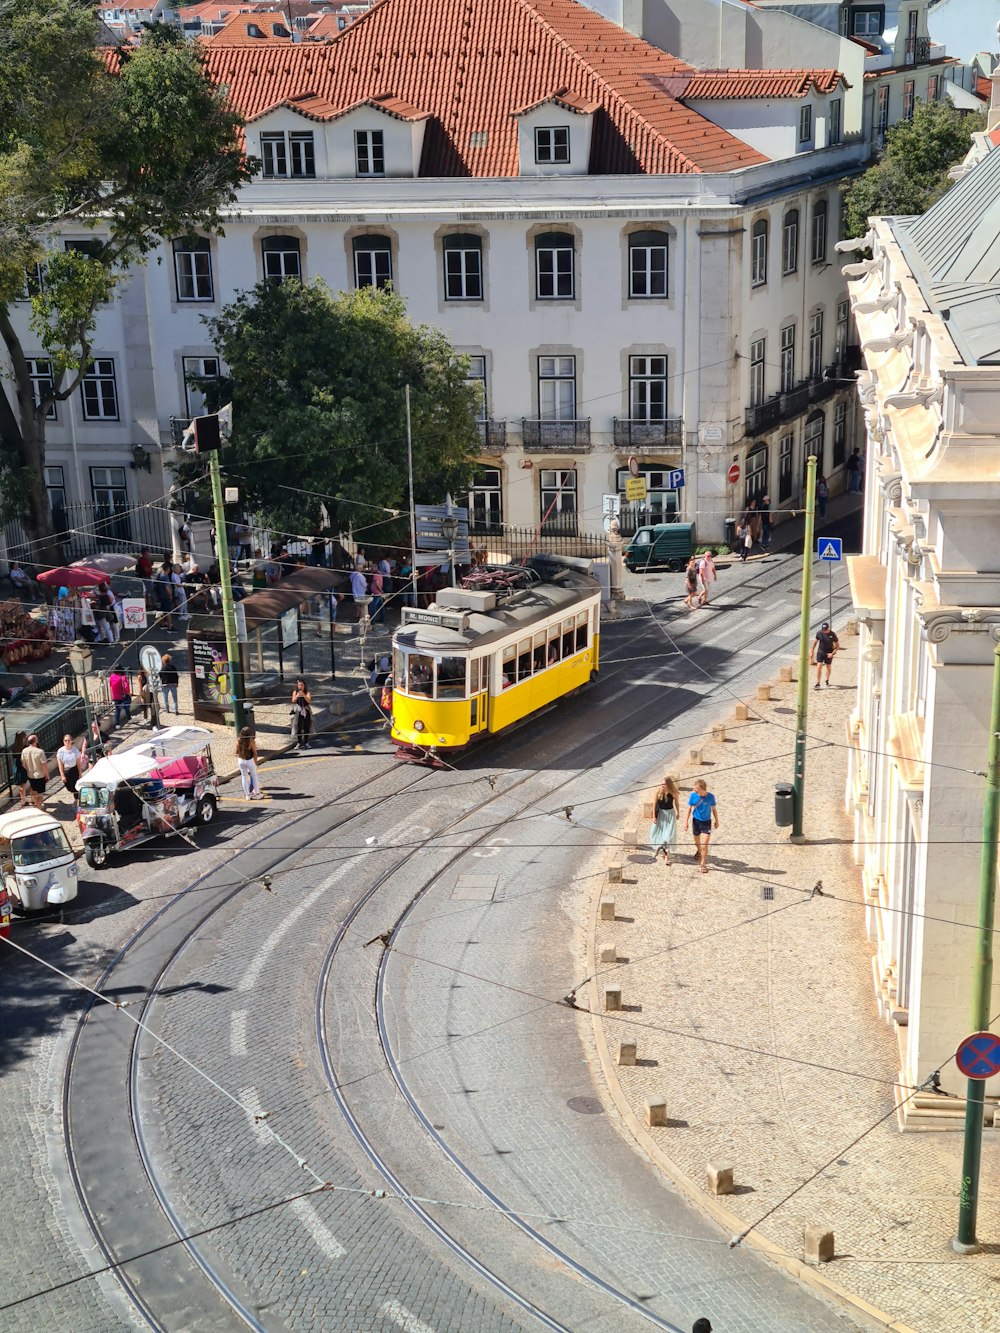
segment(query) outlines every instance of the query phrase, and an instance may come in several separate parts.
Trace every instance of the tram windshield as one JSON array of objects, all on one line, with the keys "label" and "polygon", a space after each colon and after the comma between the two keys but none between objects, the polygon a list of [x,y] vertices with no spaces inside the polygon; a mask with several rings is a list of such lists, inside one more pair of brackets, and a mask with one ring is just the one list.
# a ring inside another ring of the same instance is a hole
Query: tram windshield
[{"label": "tram windshield", "polygon": [[443,657],[437,660],[437,699],[461,699],[466,697],[466,669],[467,659],[463,657]]},{"label": "tram windshield", "polygon": [[441,699],[463,699],[467,697],[467,658],[458,656],[436,657],[428,654],[404,653],[397,649],[394,658],[394,676],[397,688],[406,693]]}]

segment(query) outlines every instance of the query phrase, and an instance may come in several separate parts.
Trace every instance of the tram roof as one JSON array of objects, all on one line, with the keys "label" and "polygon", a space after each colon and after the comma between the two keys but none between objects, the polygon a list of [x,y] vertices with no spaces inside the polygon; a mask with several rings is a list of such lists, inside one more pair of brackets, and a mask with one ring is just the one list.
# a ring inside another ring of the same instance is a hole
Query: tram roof
[{"label": "tram roof", "polygon": [[[409,622],[396,632],[394,642],[409,648],[436,651],[486,646],[533,627],[564,610],[576,607],[600,593],[600,584],[594,577],[572,569],[565,569],[516,593],[488,613],[476,611],[467,612],[467,629],[429,622]],[[442,608],[443,614],[455,615],[457,608]]]}]

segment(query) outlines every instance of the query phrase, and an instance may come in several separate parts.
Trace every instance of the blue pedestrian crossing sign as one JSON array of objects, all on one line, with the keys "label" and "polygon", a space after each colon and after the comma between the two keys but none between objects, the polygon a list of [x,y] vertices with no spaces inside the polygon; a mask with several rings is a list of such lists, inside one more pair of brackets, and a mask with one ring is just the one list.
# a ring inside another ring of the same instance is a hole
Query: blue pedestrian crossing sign
[{"label": "blue pedestrian crossing sign", "polygon": [[824,537],[817,540],[817,557],[818,561],[834,563],[842,560],[843,538]]}]

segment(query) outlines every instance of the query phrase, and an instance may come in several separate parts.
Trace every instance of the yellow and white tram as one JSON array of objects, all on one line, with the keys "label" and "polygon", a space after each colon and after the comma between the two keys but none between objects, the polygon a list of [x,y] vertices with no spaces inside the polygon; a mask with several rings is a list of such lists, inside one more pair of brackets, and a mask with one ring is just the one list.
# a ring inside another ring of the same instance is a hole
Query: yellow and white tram
[{"label": "yellow and white tram", "polygon": [[528,562],[535,581],[501,601],[495,591],[442,589],[429,609],[403,608],[401,624],[393,637],[392,737],[402,758],[433,760],[441,751],[458,751],[478,736],[499,731],[527,717],[588,682],[598,669],[601,590],[596,578],[578,568],[560,568],[542,560]]}]

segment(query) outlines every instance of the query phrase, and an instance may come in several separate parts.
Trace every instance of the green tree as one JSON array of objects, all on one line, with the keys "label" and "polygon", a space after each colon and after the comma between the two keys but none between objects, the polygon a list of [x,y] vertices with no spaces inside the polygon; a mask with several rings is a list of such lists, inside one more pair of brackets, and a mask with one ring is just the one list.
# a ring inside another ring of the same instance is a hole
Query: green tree
[{"label": "green tree", "polygon": [[[0,335],[8,356],[0,392],[0,517],[23,516],[38,563],[54,563],[60,558],[44,483],[46,417],[52,405],[75,392],[90,362],[97,313],[161,240],[220,228],[220,214],[255,168],[240,147],[241,120],[207,76],[198,48],[162,25],[149,28],[139,48],[105,57],[97,48],[98,28],[94,7],[75,0],[0,0]],[[53,385],[36,400],[24,346],[29,329],[32,344],[52,362]],[[84,249],[66,250],[62,237],[68,229],[93,235]]]},{"label": "green tree", "polygon": [[[370,530],[373,542],[388,542],[407,533],[408,489],[404,385],[411,384],[414,490],[418,502],[436,503],[468,489],[480,447],[475,394],[465,381],[467,365],[439,330],[410,323],[402,299],[390,290],[370,288],[335,294],[322,282],[263,283],[241,295],[208,325],[217,351],[231,372],[217,392],[232,399],[234,432],[224,454],[227,476],[240,482],[243,500],[281,531],[308,533],[318,528],[322,502],[335,526]],[[403,517],[393,528],[373,506],[399,510]]]},{"label": "green tree", "polygon": [[885,147],[878,162],[859,177],[845,194],[845,226],[849,236],[862,236],[868,231],[868,217],[883,215],[907,216],[923,213],[949,187],[948,170],[968,152],[972,134],[984,127],[983,117],[959,112],[948,102],[917,103],[912,119],[899,122],[887,132]]}]

